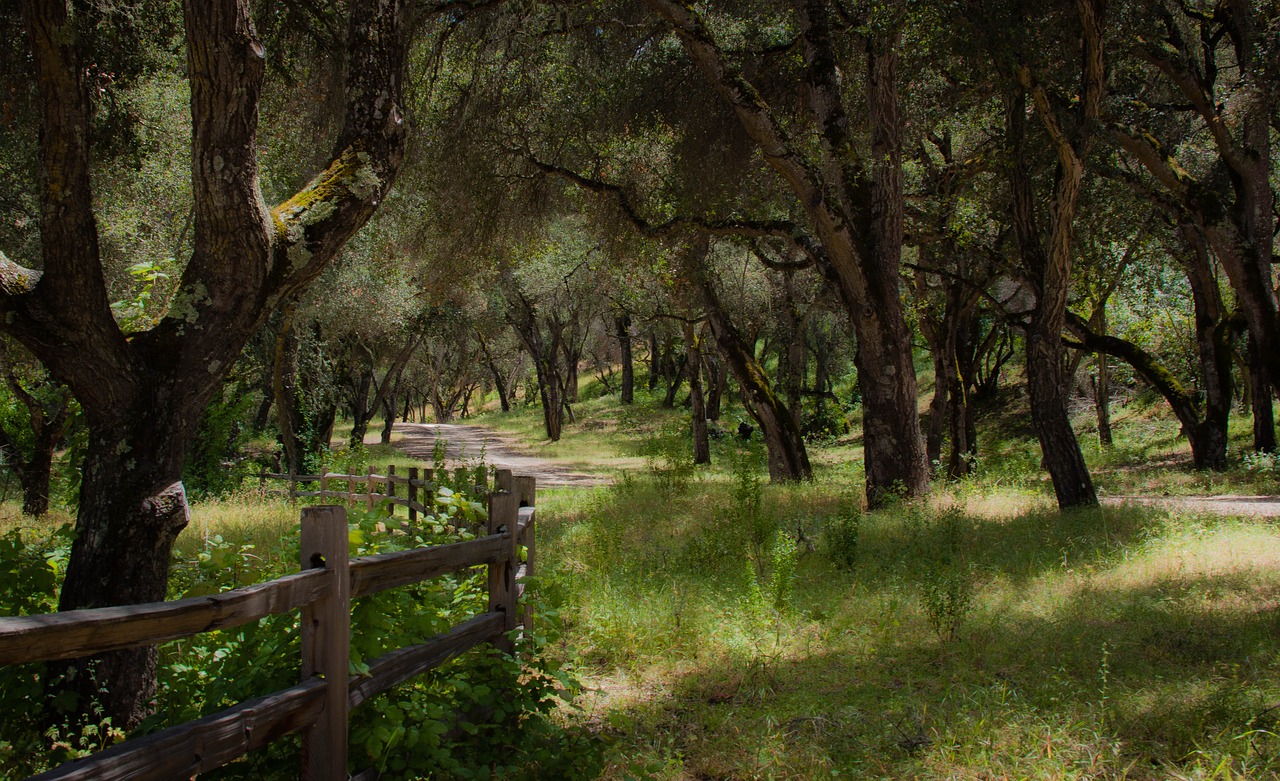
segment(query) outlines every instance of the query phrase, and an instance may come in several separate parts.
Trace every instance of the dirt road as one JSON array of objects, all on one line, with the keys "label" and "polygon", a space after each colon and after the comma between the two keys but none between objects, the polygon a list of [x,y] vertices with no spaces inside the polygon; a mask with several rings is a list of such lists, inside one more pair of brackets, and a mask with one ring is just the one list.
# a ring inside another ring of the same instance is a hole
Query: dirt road
[{"label": "dirt road", "polygon": [[[545,459],[522,452],[517,442],[481,426],[454,424],[431,424],[397,423],[394,429],[403,435],[396,447],[415,458],[431,462],[436,440],[445,440],[446,456],[453,466],[479,458],[482,453],[487,463],[496,467],[510,469],[518,475],[531,475],[537,477],[539,486],[551,487],[603,485],[612,481],[607,477],[576,473]],[[1267,517],[1280,517],[1280,496],[1221,495],[1217,496],[1112,496],[1101,499],[1105,505],[1135,503],[1223,515]]]},{"label": "dirt road", "polygon": [[1121,504],[1132,503],[1220,515],[1237,516],[1280,517],[1280,496],[1218,495],[1220,496],[1121,496],[1107,497],[1102,500],[1104,504]]},{"label": "dirt road", "polygon": [[433,457],[434,448],[438,440],[445,441],[446,457],[452,466],[479,459],[483,455],[485,462],[498,468],[510,469],[517,475],[528,475],[536,477],[538,487],[594,486],[610,483],[609,478],[572,472],[547,460],[520,452],[516,442],[481,426],[452,424],[395,423],[395,430],[403,436],[395,446],[412,457],[429,462]]}]

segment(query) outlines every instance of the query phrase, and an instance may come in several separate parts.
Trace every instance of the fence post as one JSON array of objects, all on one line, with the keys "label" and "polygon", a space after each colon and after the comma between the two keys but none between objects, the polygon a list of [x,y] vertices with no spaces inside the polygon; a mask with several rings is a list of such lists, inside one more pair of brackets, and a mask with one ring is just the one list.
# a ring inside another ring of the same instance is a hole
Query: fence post
[{"label": "fence post", "polygon": [[373,511],[375,507],[375,492],[376,482],[374,478],[376,471],[374,465],[369,465],[367,469],[366,492],[366,507],[369,512]]},{"label": "fence post", "polygon": [[297,501],[297,473],[290,469],[289,476],[289,501],[291,505],[296,505]]},{"label": "fence post", "polygon": [[[523,543],[526,549],[525,562],[525,578],[535,575],[536,542],[536,510],[523,534]],[[536,478],[532,476],[520,476],[515,478],[515,485],[518,502],[518,507],[536,507]],[[527,636],[532,629],[533,613],[532,605],[527,600],[519,606],[519,618]]]},{"label": "fence post", "polygon": [[356,502],[355,481],[355,476],[349,474],[347,477],[347,503],[354,507]]},{"label": "fence post", "polygon": [[[386,472],[386,481],[385,496],[390,499],[394,499],[396,494],[394,478],[395,476],[395,464],[388,464]],[[388,503],[387,512],[388,516],[394,516],[395,512],[395,503],[393,501]]]},{"label": "fence post", "polygon": [[317,721],[305,729],[302,736],[302,778],[308,781],[342,781],[347,778],[348,702],[348,670],[350,634],[350,581],[348,555],[348,531],[345,508],[338,506],[318,506],[303,508],[301,523],[301,565],[303,569],[322,567],[334,571],[334,580],[329,595],[301,609],[302,680],[318,675],[326,680],[325,706]]},{"label": "fence post", "polygon": [[[488,574],[489,610],[505,613],[504,631],[509,632],[517,627],[515,580],[515,571],[517,564],[517,550],[518,496],[510,490],[500,490],[489,494],[488,534],[508,533],[509,545],[504,549],[505,555],[503,559],[489,565]],[[508,634],[494,641],[495,647],[509,654],[514,652],[514,643]],[[498,470],[496,483],[500,485],[512,485],[511,470]]]},{"label": "fence post", "polygon": [[418,467],[409,467],[409,474],[408,495],[409,507],[409,520],[411,524],[416,523],[417,519],[417,511],[415,507],[418,496],[418,486],[415,484],[419,477],[419,471]]}]

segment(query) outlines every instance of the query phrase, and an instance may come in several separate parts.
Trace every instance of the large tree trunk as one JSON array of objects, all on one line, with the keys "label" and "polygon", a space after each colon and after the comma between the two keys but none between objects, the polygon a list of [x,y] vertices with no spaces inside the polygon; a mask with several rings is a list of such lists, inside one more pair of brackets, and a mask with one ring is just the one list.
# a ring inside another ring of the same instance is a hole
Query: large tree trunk
[{"label": "large tree trunk", "polygon": [[[66,3],[28,1],[24,7],[36,78],[44,104],[41,133],[42,272],[20,269],[0,255],[0,323],[25,344],[79,399],[91,429],[74,540],[59,605],[62,610],[155,601],[165,597],[172,542],[188,520],[181,478],[184,459],[203,412],[246,342],[272,310],[319,277],[348,238],[366,222],[391,186],[403,156],[402,73],[409,35],[408,17],[397,2],[352,5],[348,39],[345,117],[330,166],[291,200],[268,213],[258,181],[256,126],[265,63],[247,2],[186,2],[184,8],[192,123],[193,250],[168,311],[152,329],[126,338],[112,316],[98,244],[90,177],[88,88],[77,48],[77,24]],[[85,673],[71,683],[83,693],[99,687],[104,714],[118,727],[133,727],[148,713],[155,689],[155,648],[106,655],[77,665]],[[81,712],[93,714],[89,700],[80,700]]]},{"label": "large tree trunk", "polygon": [[1195,330],[1201,380],[1204,391],[1204,411],[1201,420],[1186,433],[1191,443],[1195,469],[1226,469],[1228,428],[1233,391],[1232,368],[1232,342],[1234,329],[1231,316],[1223,302],[1217,276],[1201,227],[1185,219],[1178,227],[1189,252],[1182,253],[1184,267],[1193,296]]},{"label": "large tree trunk", "polygon": [[31,453],[24,463],[14,464],[22,487],[23,495],[23,503],[22,510],[24,514],[36,517],[44,516],[48,512],[50,501],[50,485],[53,462],[56,445],[61,436],[61,431],[55,436],[51,436],[47,433],[37,437]]},{"label": "large tree trunk", "polygon": [[799,2],[796,14],[805,61],[804,87],[820,148],[818,156],[794,141],[764,99],[720,47],[710,29],[693,7],[675,0],[646,0],[648,6],[673,27],[690,59],[735,114],[741,126],[804,208],[823,251],[824,269],[835,283],[856,330],[860,348],[856,360],[864,407],[867,496],[873,507],[893,493],[920,495],[928,490],[928,469],[916,406],[916,383],[911,340],[898,291],[903,219],[900,127],[897,104],[896,31],[878,28],[867,40],[866,108],[870,119],[870,154],[865,164],[853,151],[859,143],[848,115],[832,30],[832,9],[822,0]]},{"label": "large tree trunk", "polygon": [[[77,531],[59,601],[60,611],[162,601],[166,598],[171,545],[190,519],[181,478],[183,458],[199,419],[200,406],[174,403],[173,389],[158,382],[140,406],[119,410],[110,419],[91,418],[89,447],[85,459]],[[79,694],[78,711],[85,712],[96,702],[122,726],[131,727],[151,710],[156,691],[157,649],[149,646],[71,662],[70,685]],[[121,453],[130,456],[122,465]]]},{"label": "large tree trunk", "polygon": [[[1032,419],[1060,508],[1097,505],[1096,493],[1068,415],[1069,383],[1065,373],[1065,352],[1062,340],[1071,275],[1073,220],[1084,176],[1084,158],[1088,150],[1092,122],[1096,122],[1105,83],[1101,56],[1101,21],[1098,0],[1078,1],[1083,31],[1081,126],[1075,139],[1068,136],[1044,88],[1035,82],[1028,69],[1017,67],[1018,86],[1005,96],[1006,124],[1011,160],[1008,167],[1012,194],[1014,223],[1024,269],[1036,292],[1036,301],[1026,333],[1026,367]],[[1029,93],[1058,158],[1051,212],[1052,220],[1046,248],[1036,222],[1034,194],[1027,169],[1026,130],[1026,98]]]},{"label": "large tree trunk", "polygon": [[1264,358],[1263,351],[1255,334],[1251,333],[1248,339],[1250,402],[1252,417],[1253,445],[1256,452],[1275,452],[1276,446],[1272,386],[1269,376],[1268,361]]}]

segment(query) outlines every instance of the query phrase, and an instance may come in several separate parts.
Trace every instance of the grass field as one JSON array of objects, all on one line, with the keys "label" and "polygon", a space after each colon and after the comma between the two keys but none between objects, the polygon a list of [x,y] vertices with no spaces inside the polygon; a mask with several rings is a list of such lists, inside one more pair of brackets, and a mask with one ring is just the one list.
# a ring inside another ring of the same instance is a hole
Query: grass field
[{"label": "grass field", "polygon": [[[771,486],[731,439],[717,443],[714,468],[699,473],[670,455],[671,418],[650,405],[630,430],[603,401],[596,424],[586,404],[561,444],[539,448],[550,457],[576,452],[580,428],[587,449],[651,455],[616,486],[588,491],[545,491],[540,498],[543,599],[558,605],[566,628],[557,650],[583,675],[588,692],[565,724],[602,736],[610,746],[605,778],[721,779],[774,778],[1273,778],[1280,772],[1280,532],[1270,520],[1218,518],[1128,505],[1060,514],[1032,442],[988,424],[986,457],[974,479],[937,487],[931,499],[865,514],[856,438],[815,450],[818,478],[812,486]],[[1117,414],[1118,447],[1104,452],[1080,429],[1101,487],[1108,493],[1274,492],[1275,472],[1244,465],[1208,477],[1184,468],[1185,451],[1161,409],[1132,406]],[[526,436],[537,418],[526,411],[482,421]]]},{"label": "grass field", "polygon": [[[760,453],[729,436],[714,441],[712,468],[693,468],[684,439],[682,410],[665,410],[647,396],[629,410],[602,396],[582,403],[562,442],[543,442],[539,409],[486,414],[474,421],[510,434],[543,458],[611,475],[612,487],[539,491],[539,602],[553,653],[580,677],[586,690],[557,720],[605,779],[1223,779],[1280,777],[1280,530],[1270,518],[1231,518],[1128,505],[1060,513],[1015,399],[981,419],[979,468],[971,479],[936,485],[931,497],[868,513],[863,506],[860,443],[856,434],[813,448],[814,484],[768,485]],[[1280,465],[1267,457],[1244,456],[1247,420],[1233,427],[1233,467],[1211,476],[1193,472],[1174,423],[1160,407],[1131,403],[1115,410],[1116,447],[1099,449],[1086,411],[1076,418],[1087,457],[1104,494],[1276,493]],[[190,551],[217,535],[262,557],[297,519],[297,510],[249,491],[196,504],[178,547]],[[375,444],[362,456],[368,463],[429,466]],[[27,525],[8,502],[0,526]],[[58,510],[43,525],[70,520]]]}]

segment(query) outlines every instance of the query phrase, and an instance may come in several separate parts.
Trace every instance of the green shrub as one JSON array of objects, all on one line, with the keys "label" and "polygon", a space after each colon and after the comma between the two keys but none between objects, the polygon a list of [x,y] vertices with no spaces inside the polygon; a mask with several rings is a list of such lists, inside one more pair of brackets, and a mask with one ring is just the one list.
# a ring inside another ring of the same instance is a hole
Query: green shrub
[{"label": "green shrub", "polygon": [[839,515],[829,521],[821,536],[822,552],[840,569],[851,570],[855,567],[858,553],[858,543],[862,519],[860,513],[854,510]]},{"label": "green shrub", "polygon": [[[590,767],[599,753],[595,741],[563,731],[547,714],[578,691],[577,681],[541,650],[556,638],[556,614],[549,608],[538,615],[538,633],[521,638],[516,659],[483,647],[369,701],[351,715],[352,762],[356,770],[377,766],[385,779],[434,777],[463,778],[567,776],[575,766]],[[291,612],[230,629],[206,632],[161,647],[157,710],[131,737],[203,716],[297,683],[300,654],[297,612]],[[364,597],[352,606],[351,670],[355,676],[368,669],[366,663],[389,650],[424,641],[487,609],[484,570],[473,568],[433,580]],[[39,665],[0,667],[0,766],[23,776],[101,748],[123,736],[106,719],[92,718],[85,724],[41,725],[44,699],[43,671]],[[300,543],[296,530],[273,543],[269,552],[244,542],[215,535],[175,550],[169,598],[207,594],[274,578],[296,570]],[[0,573],[7,586],[0,594],[0,612],[13,615],[52,612],[71,539],[70,527],[46,534],[17,529],[0,538]],[[407,534],[385,532],[385,514],[351,512],[349,534],[352,555],[370,555],[468,539],[467,522],[483,516],[483,508],[460,493],[441,488],[439,510]],[[299,742],[295,734],[203,777],[214,779],[296,779]]]}]

